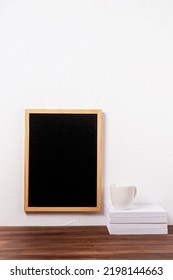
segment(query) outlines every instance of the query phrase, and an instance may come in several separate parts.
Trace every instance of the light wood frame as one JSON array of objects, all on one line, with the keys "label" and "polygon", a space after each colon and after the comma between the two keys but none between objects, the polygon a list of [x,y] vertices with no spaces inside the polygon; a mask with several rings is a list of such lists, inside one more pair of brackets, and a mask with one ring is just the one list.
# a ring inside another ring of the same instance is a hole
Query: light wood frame
[{"label": "light wood frame", "polygon": [[[96,212],[101,211],[102,197],[102,140],[102,111],[98,109],[88,109],[90,110],[82,109],[71,110],[47,109],[26,109],[25,112],[25,159],[24,182],[24,211],[27,212]],[[83,206],[78,207],[70,207],[66,206],[64,207],[60,206],[46,207],[38,206],[40,207],[34,207],[29,205],[29,162],[30,140],[30,114],[86,114],[86,116],[89,114],[96,114],[97,118],[97,167],[96,174],[97,178],[96,187],[96,195],[97,199],[95,207],[88,206],[90,207]]]}]

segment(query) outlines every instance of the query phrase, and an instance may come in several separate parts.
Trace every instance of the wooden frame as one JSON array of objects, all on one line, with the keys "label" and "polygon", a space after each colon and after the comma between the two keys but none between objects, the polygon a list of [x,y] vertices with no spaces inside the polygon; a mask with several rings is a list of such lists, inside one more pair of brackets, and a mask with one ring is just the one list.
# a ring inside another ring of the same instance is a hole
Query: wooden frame
[{"label": "wooden frame", "polygon": [[25,212],[95,212],[101,210],[101,198],[102,140],[102,111],[94,109],[86,110],[72,110],[26,109],[25,112],[25,177],[24,208]]}]

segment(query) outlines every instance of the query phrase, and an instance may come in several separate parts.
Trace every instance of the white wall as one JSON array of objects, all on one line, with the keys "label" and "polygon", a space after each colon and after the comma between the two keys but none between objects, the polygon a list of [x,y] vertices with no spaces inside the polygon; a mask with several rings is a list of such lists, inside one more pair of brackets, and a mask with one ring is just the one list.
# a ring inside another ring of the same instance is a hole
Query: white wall
[{"label": "white wall", "polygon": [[173,2],[169,0],[72,0],[0,0],[0,225],[61,225],[104,224],[104,214],[25,214],[23,209],[24,121],[24,108],[101,108],[104,113],[104,142],[103,187],[105,196],[109,196],[109,187],[111,183],[134,184],[138,187],[138,195],[135,202],[155,202],[160,204],[168,210],[169,216],[169,224],[173,224]]}]

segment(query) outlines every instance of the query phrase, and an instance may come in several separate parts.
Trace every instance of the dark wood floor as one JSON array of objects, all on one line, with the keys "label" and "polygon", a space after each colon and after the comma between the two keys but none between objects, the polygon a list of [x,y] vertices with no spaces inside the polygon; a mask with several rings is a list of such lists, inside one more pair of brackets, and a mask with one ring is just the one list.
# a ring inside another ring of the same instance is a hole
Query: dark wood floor
[{"label": "dark wood floor", "polygon": [[36,260],[65,259],[81,259],[85,260],[90,259],[111,259],[115,260],[130,259],[134,260],[149,259],[153,260],[158,259],[173,260],[173,226],[169,226],[169,235],[109,235],[106,226],[82,226],[70,227],[65,227],[0,227],[0,259],[3,260],[15,259],[19,260],[30,259]]}]

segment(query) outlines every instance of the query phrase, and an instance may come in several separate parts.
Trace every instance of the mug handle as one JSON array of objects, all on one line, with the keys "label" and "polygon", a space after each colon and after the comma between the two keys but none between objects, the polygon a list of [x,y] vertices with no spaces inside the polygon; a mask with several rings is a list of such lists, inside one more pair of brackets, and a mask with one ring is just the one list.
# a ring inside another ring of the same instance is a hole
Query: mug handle
[{"label": "mug handle", "polygon": [[137,192],[137,188],[135,186],[134,188],[134,199],[136,196]]}]

